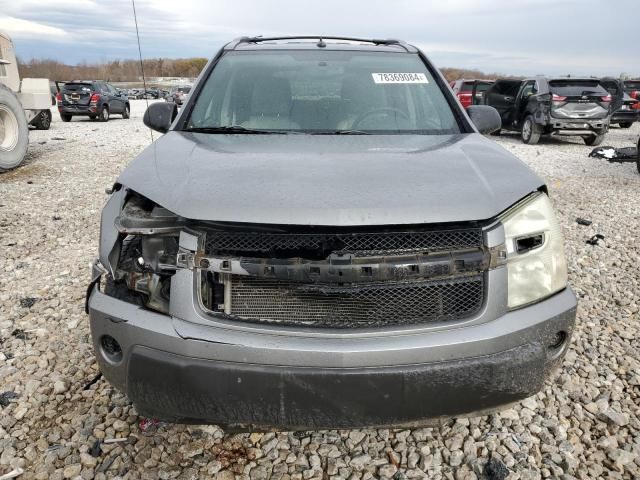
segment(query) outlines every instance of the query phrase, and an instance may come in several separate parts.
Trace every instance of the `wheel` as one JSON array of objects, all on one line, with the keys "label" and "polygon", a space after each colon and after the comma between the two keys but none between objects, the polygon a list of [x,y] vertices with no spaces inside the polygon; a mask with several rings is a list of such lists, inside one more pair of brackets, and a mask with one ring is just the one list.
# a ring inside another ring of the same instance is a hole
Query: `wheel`
[{"label": "wheel", "polygon": [[633,122],[620,122],[619,125],[620,128],[630,128],[632,126]]},{"label": "wheel", "polygon": [[21,104],[15,94],[4,85],[0,84],[0,171],[10,169],[19,165],[23,160],[26,154],[28,145],[28,126],[25,114]]},{"label": "wheel", "polygon": [[97,116],[98,115],[92,114],[89,115],[90,120],[96,120]]},{"label": "wheel", "polygon": [[108,106],[104,105],[100,113],[100,121],[103,122],[108,122],[109,118],[109,111]]},{"label": "wheel", "polygon": [[129,119],[130,117],[130,108],[128,104],[126,104],[122,114],[122,118],[125,119]]},{"label": "wheel", "polygon": [[591,146],[597,146],[603,142],[605,135],[605,133],[599,133],[592,135],[583,137],[583,139],[586,145]]},{"label": "wheel", "polygon": [[70,122],[72,118],[72,115],[68,114],[61,114],[61,118],[63,122]]},{"label": "wheel", "polygon": [[540,138],[541,133],[539,127],[535,123],[532,116],[528,115],[525,119],[522,125],[521,136],[523,143],[528,144],[537,144]]},{"label": "wheel", "polygon": [[50,128],[52,117],[51,110],[43,110],[32,120],[31,124],[38,130],[47,130]]}]

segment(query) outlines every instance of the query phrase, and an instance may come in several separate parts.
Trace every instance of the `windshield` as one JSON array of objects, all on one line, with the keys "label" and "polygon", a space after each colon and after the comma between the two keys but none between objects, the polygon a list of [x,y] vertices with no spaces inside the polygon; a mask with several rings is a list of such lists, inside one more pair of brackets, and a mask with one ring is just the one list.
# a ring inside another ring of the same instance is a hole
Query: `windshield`
[{"label": "windshield", "polygon": [[186,128],[196,130],[224,131],[224,127],[235,127],[234,133],[254,130],[280,132],[319,133],[386,133],[448,134],[461,132],[453,113],[440,88],[418,55],[352,51],[302,51],[232,52],[223,56],[207,80],[195,103]]}]

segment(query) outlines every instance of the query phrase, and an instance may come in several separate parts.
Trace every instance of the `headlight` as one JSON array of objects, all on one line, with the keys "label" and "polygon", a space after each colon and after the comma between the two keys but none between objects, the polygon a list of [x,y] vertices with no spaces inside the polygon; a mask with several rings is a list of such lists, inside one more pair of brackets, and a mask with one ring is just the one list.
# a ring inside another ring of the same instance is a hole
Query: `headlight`
[{"label": "headlight", "polygon": [[567,284],[567,267],[564,251],[563,237],[548,196],[544,194],[539,194],[507,214],[503,220],[506,239],[508,282],[508,308],[515,308],[541,300],[565,288]]}]

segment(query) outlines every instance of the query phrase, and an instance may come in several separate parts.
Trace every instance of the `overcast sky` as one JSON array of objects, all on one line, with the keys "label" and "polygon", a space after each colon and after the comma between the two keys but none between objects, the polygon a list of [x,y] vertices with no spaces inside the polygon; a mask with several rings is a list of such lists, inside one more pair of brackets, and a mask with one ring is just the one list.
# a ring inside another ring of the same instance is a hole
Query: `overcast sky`
[{"label": "overcast sky", "polygon": [[[240,35],[305,34],[337,34],[355,36],[401,38],[422,48],[439,67],[477,68],[484,71],[525,75],[533,74],[618,75],[623,72],[640,77],[640,58],[638,18],[638,0],[284,0],[211,0],[136,0],[143,57],[211,57],[222,44]],[[131,0],[0,0],[0,29],[11,33],[20,58],[50,58],[72,63],[102,61],[118,58],[138,58]]]}]

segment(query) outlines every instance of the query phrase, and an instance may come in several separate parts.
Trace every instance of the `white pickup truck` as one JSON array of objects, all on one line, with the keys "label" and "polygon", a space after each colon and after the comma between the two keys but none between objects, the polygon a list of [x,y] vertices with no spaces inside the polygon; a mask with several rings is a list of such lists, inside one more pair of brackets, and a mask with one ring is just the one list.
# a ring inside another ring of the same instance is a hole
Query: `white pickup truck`
[{"label": "white pickup truck", "polygon": [[13,43],[7,34],[0,32],[0,172],[16,167],[22,162],[26,154],[28,143],[29,124],[38,129],[48,129],[51,123],[51,93],[49,80],[41,78],[28,78],[20,79]]}]

